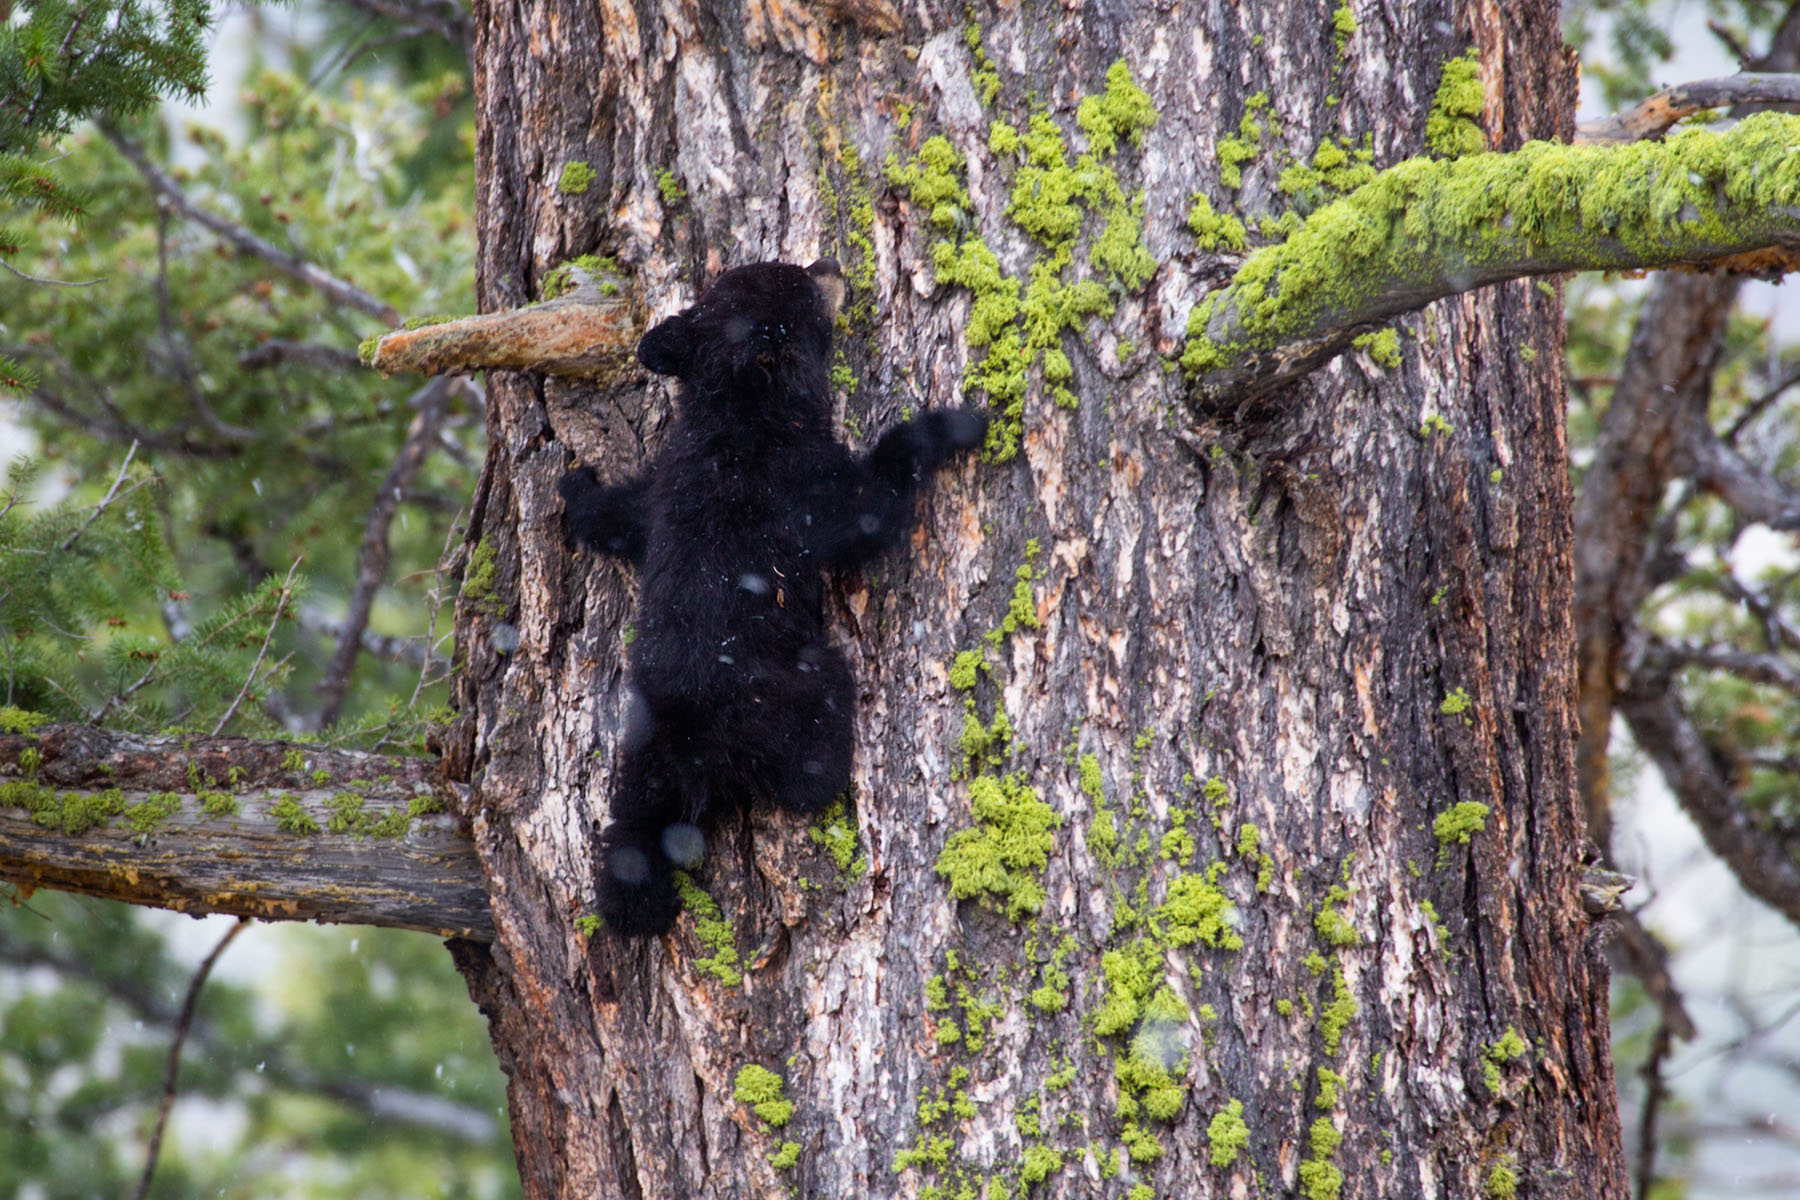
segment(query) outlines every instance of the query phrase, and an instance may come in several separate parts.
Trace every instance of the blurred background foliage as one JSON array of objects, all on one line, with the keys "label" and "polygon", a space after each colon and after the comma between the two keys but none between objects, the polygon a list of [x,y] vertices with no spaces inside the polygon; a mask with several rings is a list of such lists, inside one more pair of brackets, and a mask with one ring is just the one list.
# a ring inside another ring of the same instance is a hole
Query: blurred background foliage
[{"label": "blurred background foliage", "polygon": [[[1690,779],[1671,778],[1654,763],[1659,746],[1639,745],[1621,718],[1611,736],[1612,857],[1639,882],[1626,899],[1631,916],[1663,947],[1662,956],[1631,951],[1628,934],[1614,941],[1614,1051],[1628,1153],[1639,1197],[1787,1197],[1800,1191],[1800,992],[1799,895],[1750,899],[1740,866],[1714,856],[1691,819]],[[1792,284],[1746,281],[1733,294],[1716,365],[1702,380],[1709,436],[1738,459],[1743,477],[1771,481],[1788,496],[1786,513],[1749,512],[1682,458],[1651,520],[1645,593],[1624,640],[1623,691],[1661,688],[1699,736],[1714,779],[1732,799],[1731,819],[1788,863],[1800,852],[1800,512],[1800,311],[1790,302]],[[1564,30],[1582,61],[1584,116],[1620,111],[1666,86],[1753,69],[1791,70],[1800,46],[1800,18],[1788,0],[1566,0]],[[1657,280],[1582,277],[1567,287],[1571,465],[1578,495],[1588,478],[1633,335]]]},{"label": "blurred background foliage", "polygon": [[[456,4],[326,3],[211,11],[205,3],[0,3],[0,96],[44,95],[27,121],[18,106],[0,103],[0,462],[11,459],[0,487],[0,705],[138,730],[226,731],[416,752],[445,695],[450,625],[437,569],[478,475],[483,450],[481,389],[384,380],[357,364],[356,345],[400,315],[469,311],[473,305],[473,125],[465,14]],[[179,1091],[149,1194],[156,1197],[505,1197],[518,1194],[499,1072],[479,1016],[437,939],[387,930],[252,926],[233,942],[205,986],[180,1062]],[[41,892],[0,907],[0,1196],[37,1200],[134,1194],[160,1101],[173,1030],[196,965],[230,925]],[[429,443],[380,530],[387,544],[359,654],[336,707],[318,693],[344,629],[377,499],[411,432]],[[370,299],[360,306],[197,223],[198,211]],[[157,100],[205,99],[205,108],[158,107]],[[128,152],[163,174],[161,191]]]}]

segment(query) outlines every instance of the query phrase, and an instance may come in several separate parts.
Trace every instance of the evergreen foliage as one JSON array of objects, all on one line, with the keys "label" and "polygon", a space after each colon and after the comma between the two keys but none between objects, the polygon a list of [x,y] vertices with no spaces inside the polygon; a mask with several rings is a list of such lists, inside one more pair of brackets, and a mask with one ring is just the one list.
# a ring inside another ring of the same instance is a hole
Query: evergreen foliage
[{"label": "evergreen foliage", "polygon": [[[421,411],[418,382],[381,380],[355,363],[356,342],[382,328],[183,219],[84,117],[102,113],[201,208],[409,313],[473,308],[472,119],[463,46],[357,12],[306,2],[290,23],[258,19],[242,82],[214,98],[216,124],[171,128],[145,110],[157,95],[197,95],[206,7],[122,7],[118,3],[27,7],[0,23],[0,149],[20,187],[0,194],[0,219],[38,277],[94,284],[51,287],[0,269],[0,445],[27,444],[30,461],[0,462],[0,703],[21,715],[211,733],[285,735],[314,721],[320,672],[337,642],[373,500]],[[284,927],[251,929],[237,940],[204,990],[150,1197],[517,1196],[500,1078],[479,1020],[437,939],[382,930]],[[193,964],[219,933],[177,918],[71,896],[0,892],[0,1196],[129,1196],[142,1169],[173,1028]],[[369,629],[412,653],[406,662],[365,651],[336,725],[303,737],[414,751],[444,694],[448,629],[437,568],[481,464],[480,388],[454,393],[423,467],[405,486],[388,532],[389,558]],[[10,104],[30,39],[71,50],[28,124]],[[87,33],[141,31],[96,57]],[[112,77],[75,78],[102,62]]]},{"label": "evergreen foliage", "polygon": [[[211,23],[209,5],[203,0],[27,0],[13,12],[10,4],[0,5],[0,109],[0,209],[33,211],[67,224],[83,216],[88,198],[48,165],[43,156],[79,121],[103,114],[124,118],[145,112],[163,95],[202,96],[206,82],[205,40]],[[0,223],[0,262],[18,255],[30,243],[22,228]],[[0,359],[0,383],[18,368]]]}]

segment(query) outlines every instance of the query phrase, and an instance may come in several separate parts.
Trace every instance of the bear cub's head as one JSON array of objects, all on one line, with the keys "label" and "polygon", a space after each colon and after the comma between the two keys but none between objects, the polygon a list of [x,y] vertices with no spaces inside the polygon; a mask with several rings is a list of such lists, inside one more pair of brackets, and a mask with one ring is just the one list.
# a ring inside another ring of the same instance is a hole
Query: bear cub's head
[{"label": "bear cub's head", "polygon": [[695,305],[658,324],[641,339],[637,351],[638,360],[651,371],[680,378],[699,396],[766,397],[772,392],[786,397],[824,393],[835,315],[845,293],[845,280],[836,261],[825,257],[804,268],[787,263],[759,263],[732,269],[720,276]]}]

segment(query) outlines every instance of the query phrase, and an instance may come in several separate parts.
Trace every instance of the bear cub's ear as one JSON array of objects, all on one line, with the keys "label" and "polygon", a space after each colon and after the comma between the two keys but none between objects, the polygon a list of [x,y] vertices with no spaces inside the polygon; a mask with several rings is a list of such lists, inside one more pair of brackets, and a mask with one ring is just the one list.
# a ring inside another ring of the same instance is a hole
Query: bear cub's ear
[{"label": "bear cub's ear", "polygon": [[835,259],[827,257],[815,261],[806,268],[806,273],[818,287],[825,301],[828,316],[835,317],[842,306],[847,290],[847,284],[839,264]]},{"label": "bear cub's ear", "polygon": [[658,324],[644,335],[637,346],[637,358],[644,367],[655,373],[685,379],[691,371],[695,338],[692,327],[694,323],[693,310],[688,309]]}]

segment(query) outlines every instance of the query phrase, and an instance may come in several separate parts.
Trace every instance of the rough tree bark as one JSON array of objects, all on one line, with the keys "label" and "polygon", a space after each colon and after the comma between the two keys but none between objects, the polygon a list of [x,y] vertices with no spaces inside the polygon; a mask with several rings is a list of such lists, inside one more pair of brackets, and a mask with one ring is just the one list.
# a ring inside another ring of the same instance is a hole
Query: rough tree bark
[{"label": "rough tree bark", "polygon": [[[454,944],[509,1078],[514,1130],[527,1196],[996,1195],[1623,1196],[1608,1046],[1605,985],[1579,905],[1570,526],[1557,288],[1517,281],[1403,317],[1397,366],[1357,351],[1252,404],[1189,410],[1182,374],[1166,369],[1196,298],[1230,269],[1184,226],[1194,191],[1246,213],[1279,213],[1280,146],[1305,159],[1324,138],[1368,136],[1378,165],[1416,153],[1445,60],[1477,47],[1490,146],[1571,133],[1573,76],[1552,3],[1347,4],[1354,31],[1319,0],[966,8],[940,0],[585,6],[535,1],[475,7],[482,310],[528,304],[553,266],[584,252],[613,256],[660,315],[726,265],[836,254],[852,276],[847,425],[871,435],[908,408],[957,403],[968,360],[969,292],[933,284],[932,243],[981,236],[1015,279],[1044,254],[1006,210],[1019,164],[989,148],[990,123],[1046,112],[1076,155],[1079,105],[1121,57],[1155,104],[1157,124],[1111,157],[1126,196],[1143,189],[1143,242],[1159,269],[1061,336],[1076,407],[1058,407],[1033,367],[1019,457],[943,477],[910,555],[836,586],[837,628],[861,681],[852,863],[844,872],[800,823],[763,813],[721,831],[699,880],[732,925],[685,919],[671,938],[631,945],[575,924],[591,906],[586,834],[605,812],[632,590],[627,576],[564,545],[554,481],[576,458],[622,473],[655,443],[669,407],[664,385],[640,377],[603,390],[529,374],[491,378],[490,451],[470,526],[456,725],[445,748],[491,889],[495,942]],[[941,133],[962,156],[969,206],[938,215],[880,174]],[[1212,153],[1260,92],[1275,123],[1233,194]],[[990,858],[986,895],[957,902],[936,867],[949,839]],[[792,1120],[775,1130],[733,1088],[752,1063],[782,1075]],[[1056,814],[1041,874],[1032,860],[1034,796]],[[1107,278],[1086,256],[1093,219],[1061,278]],[[988,664],[969,675],[948,668],[971,648]],[[971,793],[1005,801],[975,818]]]}]

